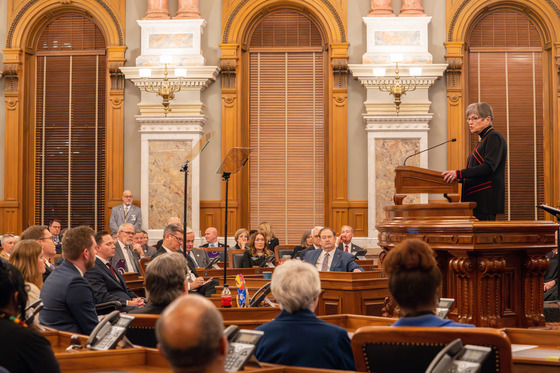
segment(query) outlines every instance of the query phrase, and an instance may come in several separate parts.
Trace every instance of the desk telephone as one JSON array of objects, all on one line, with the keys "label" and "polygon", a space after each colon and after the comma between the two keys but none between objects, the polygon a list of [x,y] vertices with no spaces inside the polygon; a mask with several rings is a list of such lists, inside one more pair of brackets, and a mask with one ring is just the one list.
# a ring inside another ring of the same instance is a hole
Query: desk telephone
[{"label": "desk telephone", "polygon": [[209,263],[204,269],[206,270],[214,268],[215,269],[220,269],[220,268],[217,263],[220,261],[220,256],[216,256],[218,257],[213,258]]},{"label": "desk telephone", "polygon": [[125,336],[126,328],[131,324],[134,319],[133,316],[122,314],[117,309],[105,317],[95,328],[92,332],[86,344],[87,348],[95,350],[105,350],[114,349],[119,341]]},{"label": "desk telephone", "polygon": [[244,365],[251,357],[264,332],[255,330],[238,330],[238,326],[232,325],[224,329],[224,334],[228,339],[228,354],[225,363],[225,372],[236,372],[243,369]]},{"label": "desk telephone", "polygon": [[440,298],[436,309],[436,315],[442,319],[446,319],[450,310],[451,307],[455,300],[452,298]]},{"label": "desk telephone", "polygon": [[444,373],[448,372],[459,373],[475,373],[480,372],[483,363],[491,352],[491,348],[482,346],[468,345],[463,346],[463,345],[460,339],[456,339],[448,344],[445,348],[441,350],[428,367],[425,373]]}]

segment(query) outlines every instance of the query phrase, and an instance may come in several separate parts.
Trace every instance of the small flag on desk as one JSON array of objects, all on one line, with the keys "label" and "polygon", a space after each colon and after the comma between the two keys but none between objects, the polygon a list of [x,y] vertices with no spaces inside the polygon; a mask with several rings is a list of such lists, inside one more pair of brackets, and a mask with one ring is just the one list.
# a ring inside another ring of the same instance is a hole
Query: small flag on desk
[{"label": "small flag on desk", "polygon": [[240,307],[244,307],[247,297],[247,290],[245,282],[243,275],[240,274],[236,276],[237,296],[237,306]]}]

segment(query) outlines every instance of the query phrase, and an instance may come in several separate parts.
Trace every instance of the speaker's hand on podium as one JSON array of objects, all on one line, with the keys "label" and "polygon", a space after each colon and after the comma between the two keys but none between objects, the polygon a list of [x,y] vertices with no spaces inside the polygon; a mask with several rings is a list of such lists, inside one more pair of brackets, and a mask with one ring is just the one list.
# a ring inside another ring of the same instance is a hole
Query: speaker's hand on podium
[{"label": "speaker's hand on podium", "polygon": [[457,172],[454,170],[449,170],[442,173],[443,178],[444,176],[444,181],[448,183],[452,183],[453,181],[457,179]]}]

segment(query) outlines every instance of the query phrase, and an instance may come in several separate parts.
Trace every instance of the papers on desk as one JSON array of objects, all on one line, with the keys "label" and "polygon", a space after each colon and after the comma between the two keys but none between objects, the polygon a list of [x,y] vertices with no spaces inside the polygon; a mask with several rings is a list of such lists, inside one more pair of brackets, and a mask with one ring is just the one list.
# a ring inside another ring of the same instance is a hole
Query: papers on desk
[{"label": "papers on desk", "polygon": [[535,345],[516,344],[512,344],[512,353],[516,353],[517,352],[526,350],[531,349],[537,348],[539,346]]}]

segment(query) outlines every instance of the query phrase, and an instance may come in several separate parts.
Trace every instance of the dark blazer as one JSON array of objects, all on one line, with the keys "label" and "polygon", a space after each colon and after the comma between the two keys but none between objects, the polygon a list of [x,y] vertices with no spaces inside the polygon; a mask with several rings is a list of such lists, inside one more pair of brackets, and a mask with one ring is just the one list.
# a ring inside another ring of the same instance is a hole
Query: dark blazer
[{"label": "dark blazer", "polygon": [[[200,248],[205,248],[209,247],[209,244],[207,243],[203,245],[200,245]],[[220,242],[218,242],[218,247],[224,247],[224,244]]]},{"label": "dark blazer", "polygon": [[241,263],[241,268],[251,268],[254,266],[259,266],[263,263],[265,262],[268,257],[269,256],[263,255],[259,257],[253,257],[250,252],[249,250],[248,250],[243,253],[243,257]]},{"label": "dark blazer", "polygon": [[314,250],[320,250],[320,248],[316,248],[314,245],[310,245],[312,246],[303,249],[296,252],[294,252],[294,259],[298,257],[302,259],[303,260],[307,252]]},{"label": "dark blazer", "polygon": [[[118,260],[124,259],[126,262],[126,258],[124,255],[123,250],[126,250],[122,247],[125,245],[119,241],[118,240],[115,246],[115,254],[111,260],[110,261],[114,268],[118,268],[116,264],[120,261]],[[134,261],[132,264],[133,268],[135,268],[135,272],[137,273],[141,273],[140,270],[139,264],[140,256],[136,251],[132,250],[130,250],[134,259]]]},{"label": "dark blazer", "polygon": [[274,248],[279,245],[279,239],[275,237],[271,237],[273,238],[269,241],[267,249],[273,252],[274,252]]},{"label": "dark blazer", "polygon": [[43,301],[44,307],[40,313],[39,319],[41,324],[52,327],[59,330],[89,335],[98,323],[93,290],[87,280],[81,276],[79,271],[71,262],[64,260],[62,264],[48,277],[41,290],[40,297]]},{"label": "dark blazer", "polygon": [[[345,252],[341,250],[334,250],[330,252],[334,255],[331,265],[330,270],[331,271],[348,272],[352,272],[356,269],[363,271],[363,268],[355,263],[355,257],[351,254]],[[315,266],[319,256],[323,250],[311,250],[306,253],[303,260]]]},{"label": "dark blazer", "polygon": [[139,308],[136,307],[128,313],[132,314],[161,314],[167,305],[164,306],[160,305],[155,305],[148,303],[144,306],[145,307]]},{"label": "dark blazer", "polygon": [[[260,325],[256,330],[265,331],[254,353],[258,361],[276,364],[324,369],[356,370],[350,342],[347,331],[341,327],[330,324],[317,318],[310,310],[301,310],[291,314],[283,310],[273,321]],[[309,350],[312,345],[313,353],[305,352]]]},{"label": "dark blazer", "polygon": [[45,273],[42,274],[43,280],[44,283],[48,277],[53,271],[45,262],[45,269],[46,269]]},{"label": "dark blazer", "polygon": [[0,366],[6,368],[11,372],[50,373],[55,373],[60,372],[59,363],[55,357],[50,344],[42,334],[32,327],[24,327],[8,319],[0,319],[0,351]]},{"label": "dark blazer", "polygon": [[[351,253],[355,255],[355,253],[363,249],[357,245],[350,243],[350,249]],[[344,249],[344,243],[341,242],[337,247],[338,250],[346,251]]]},{"label": "dark blazer", "polygon": [[126,283],[122,275],[113,266],[113,269],[118,277],[118,280],[106,265],[98,258],[96,258],[95,266],[87,271],[84,276],[89,282],[93,290],[96,303],[101,303],[116,300],[120,302],[123,306],[122,311],[127,312],[135,307],[127,306],[127,301],[138,297],[126,285]]}]

